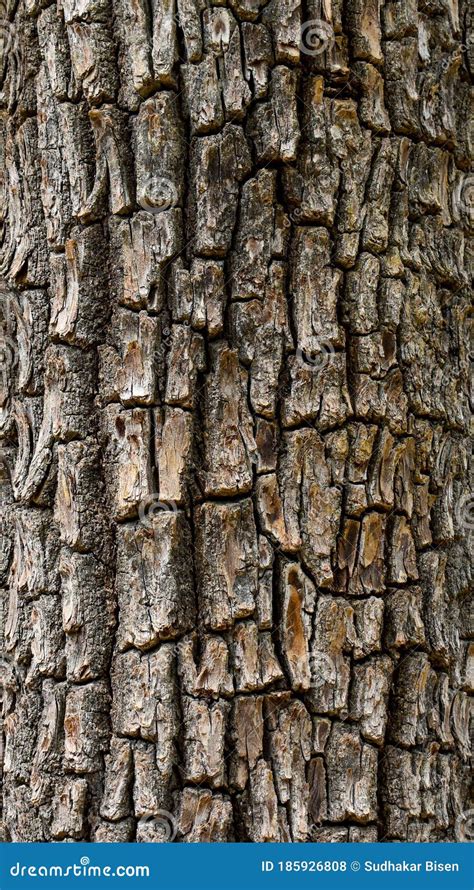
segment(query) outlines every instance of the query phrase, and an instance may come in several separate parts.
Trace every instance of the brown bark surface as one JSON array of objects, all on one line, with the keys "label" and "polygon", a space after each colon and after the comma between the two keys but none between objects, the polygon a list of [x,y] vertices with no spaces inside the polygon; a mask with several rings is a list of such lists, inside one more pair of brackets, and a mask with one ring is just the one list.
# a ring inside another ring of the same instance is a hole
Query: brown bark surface
[{"label": "brown bark surface", "polygon": [[473,226],[473,178],[470,172],[470,75],[474,61],[466,0],[307,0],[223,0],[29,0],[2,0],[0,72],[0,522],[0,673],[3,698],[3,838],[15,841],[453,841],[473,838],[468,782],[470,692],[473,686],[468,546],[474,525],[468,439],[470,338],[469,233]]}]

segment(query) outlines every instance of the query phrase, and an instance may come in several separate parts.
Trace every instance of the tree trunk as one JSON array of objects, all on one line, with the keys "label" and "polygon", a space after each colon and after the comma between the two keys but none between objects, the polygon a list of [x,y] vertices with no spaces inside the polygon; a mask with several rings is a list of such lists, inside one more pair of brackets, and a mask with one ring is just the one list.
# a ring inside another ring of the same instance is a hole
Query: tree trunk
[{"label": "tree trunk", "polygon": [[351,0],[347,2],[234,0],[215,6],[204,0],[92,0],[9,0],[3,5],[0,140],[3,172],[0,251],[2,509],[1,572],[4,838],[15,841],[409,841],[462,840],[474,835],[467,801],[469,620],[467,538],[474,525],[468,466],[469,284],[466,242],[473,219],[473,179],[469,175],[469,71],[473,61],[465,0]]}]

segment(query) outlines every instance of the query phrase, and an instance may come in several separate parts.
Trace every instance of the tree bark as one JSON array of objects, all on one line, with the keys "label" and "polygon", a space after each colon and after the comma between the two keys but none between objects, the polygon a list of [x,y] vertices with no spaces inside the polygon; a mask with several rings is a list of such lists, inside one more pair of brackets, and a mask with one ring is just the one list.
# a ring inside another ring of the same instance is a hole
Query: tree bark
[{"label": "tree bark", "polygon": [[473,179],[469,172],[469,75],[474,61],[465,0],[350,1],[234,0],[211,6],[209,0],[107,0],[4,0],[0,67],[1,225],[1,502],[0,599],[3,706],[3,838],[14,841],[453,841],[473,837],[467,789],[469,696],[473,681],[469,666],[468,537],[474,525],[468,460],[469,236],[473,223]]}]

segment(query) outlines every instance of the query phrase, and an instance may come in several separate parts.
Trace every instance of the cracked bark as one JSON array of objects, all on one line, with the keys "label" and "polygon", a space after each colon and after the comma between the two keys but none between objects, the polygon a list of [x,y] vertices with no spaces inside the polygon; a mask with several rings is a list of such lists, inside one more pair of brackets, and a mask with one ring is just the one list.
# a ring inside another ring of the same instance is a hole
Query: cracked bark
[{"label": "cracked bark", "polygon": [[[469,83],[473,62],[465,1],[336,3],[240,0],[213,7],[205,0],[159,0],[152,9],[122,0],[9,1],[1,8],[11,42],[0,68],[1,457],[0,629],[2,697],[3,838],[15,841],[286,841],[456,841],[468,803],[469,709],[472,678],[468,548],[473,498],[468,459],[469,263],[473,205],[469,158]],[[323,45],[308,43],[308,25],[315,26]]]}]

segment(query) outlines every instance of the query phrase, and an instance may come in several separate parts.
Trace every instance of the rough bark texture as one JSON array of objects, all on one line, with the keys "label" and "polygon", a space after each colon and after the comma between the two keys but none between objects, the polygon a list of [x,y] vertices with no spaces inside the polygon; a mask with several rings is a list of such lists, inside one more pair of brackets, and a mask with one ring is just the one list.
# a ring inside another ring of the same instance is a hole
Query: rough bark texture
[{"label": "rough bark texture", "polygon": [[468,537],[473,527],[473,496],[468,467],[469,230],[473,223],[473,180],[469,173],[469,73],[474,64],[466,0],[310,0],[302,6],[295,0],[177,0],[8,0],[3,6],[0,110],[1,440],[2,447],[0,589],[3,708],[3,828],[5,840],[178,841],[424,841],[465,839],[472,820],[468,802],[469,664]]}]

